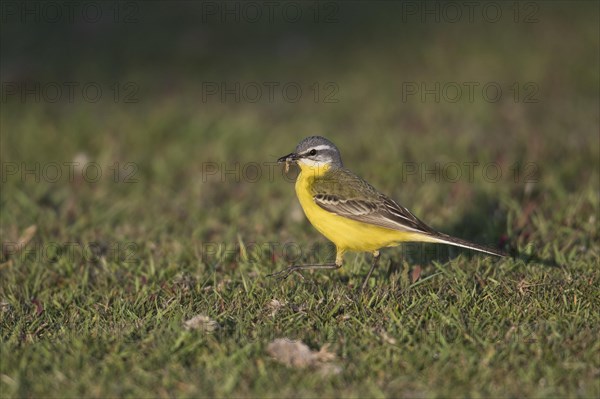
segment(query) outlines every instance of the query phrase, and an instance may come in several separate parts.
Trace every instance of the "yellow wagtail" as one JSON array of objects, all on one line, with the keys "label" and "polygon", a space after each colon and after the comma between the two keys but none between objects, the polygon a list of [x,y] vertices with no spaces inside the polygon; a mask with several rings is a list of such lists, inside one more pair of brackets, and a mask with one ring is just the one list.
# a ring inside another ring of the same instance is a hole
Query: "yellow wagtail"
[{"label": "yellow wagtail", "polygon": [[419,242],[442,243],[461,247],[499,256],[507,256],[500,251],[446,235],[436,231],[421,221],[408,210],[379,192],[367,182],[343,167],[339,150],[331,141],[319,136],[310,136],[299,142],[294,152],[280,158],[277,162],[286,164],[286,171],[290,163],[295,163],[301,168],[295,184],[296,194],[305,213],[312,225],[337,246],[335,263],[293,265],[273,275],[286,278],[293,271],[304,269],[337,269],[342,266],[344,253],[348,251],[369,252],[373,253],[373,263],[362,285],[364,289],[380,257],[379,249],[398,245],[403,242]]}]

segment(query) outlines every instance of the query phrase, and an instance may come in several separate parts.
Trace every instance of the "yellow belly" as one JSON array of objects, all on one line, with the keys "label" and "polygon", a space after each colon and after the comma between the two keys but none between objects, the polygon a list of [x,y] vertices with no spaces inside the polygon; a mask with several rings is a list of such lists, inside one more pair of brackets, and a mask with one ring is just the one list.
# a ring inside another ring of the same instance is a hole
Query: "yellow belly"
[{"label": "yellow belly", "polygon": [[295,187],[298,198],[305,214],[313,226],[327,238],[333,242],[340,251],[364,251],[372,252],[384,247],[395,246],[402,242],[413,241],[427,241],[425,235],[389,229],[357,221],[326,211],[314,202],[312,193],[309,188],[314,175],[305,171],[298,176]]}]

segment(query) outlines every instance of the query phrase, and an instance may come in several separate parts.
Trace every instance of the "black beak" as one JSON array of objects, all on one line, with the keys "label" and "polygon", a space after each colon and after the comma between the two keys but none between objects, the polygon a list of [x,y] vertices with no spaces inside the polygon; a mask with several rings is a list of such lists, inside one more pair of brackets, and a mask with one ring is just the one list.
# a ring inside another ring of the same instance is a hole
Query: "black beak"
[{"label": "black beak", "polygon": [[284,156],[277,159],[278,164],[279,163],[290,162],[294,162],[299,159],[299,156],[295,153],[291,153],[289,154]]}]

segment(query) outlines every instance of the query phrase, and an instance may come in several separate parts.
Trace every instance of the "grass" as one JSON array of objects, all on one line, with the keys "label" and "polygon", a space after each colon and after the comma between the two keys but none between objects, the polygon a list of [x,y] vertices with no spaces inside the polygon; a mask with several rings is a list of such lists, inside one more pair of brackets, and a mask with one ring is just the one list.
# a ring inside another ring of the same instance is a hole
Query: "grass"
[{"label": "grass", "polygon": [[[3,81],[98,81],[107,91],[110,83],[132,81],[139,86],[138,102],[22,102],[13,98],[1,104],[3,181],[0,205],[3,252],[0,267],[0,391],[3,397],[163,397],[182,396],[331,397],[597,397],[600,393],[599,171],[598,24],[592,17],[597,8],[571,9],[558,2],[542,3],[539,24],[395,24],[390,18],[373,25],[367,15],[359,30],[352,29],[357,15],[342,8],[341,23],[304,30],[284,25],[280,50],[287,56],[271,57],[270,31],[244,25],[239,29],[251,38],[236,46],[237,31],[220,36],[184,22],[156,34],[151,28],[156,14],[144,11],[141,23],[67,41],[63,46],[81,56],[78,66],[59,56],[36,50],[17,58],[20,49],[3,43]],[[443,232],[509,250],[513,257],[500,260],[442,246],[413,245],[386,250],[365,294],[357,291],[371,259],[350,253],[342,271],[306,273],[280,281],[265,277],[289,262],[331,259],[331,249],[305,219],[293,194],[293,183],[268,162],[291,151],[301,137],[321,133],[339,144],[346,165]],[[534,82],[539,89],[538,103],[515,102],[511,93],[497,101],[401,101],[402,82],[498,82],[509,93],[512,82]],[[298,102],[201,101],[202,81],[298,82],[307,94]],[[300,340],[316,351],[328,344],[340,373],[324,374],[317,368],[289,368],[267,355],[267,344],[281,337]],[[332,81],[339,87],[338,103],[315,102],[309,86]],[[93,183],[92,169],[69,176],[66,162],[96,162],[104,174]],[[215,331],[185,329],[184,322],[201,313],[219,324]],[[211,34],[225,50],[218,58],[196,41]],[[127,31],[141,36],[135,49],[124,43],[122,53],[112,47]],[[461,177],[452,181],[445,166],[461,164]],[[504,173],[496,180],[482,170],[490,163]],[[50,164],[59,164],[62,174],[56,182],[50,180]],[[48,47],[66,37],[64,32],[47,36]],[[262,175],[256,179],[245,166],[259,164]],[[469,162],[477,162],[472,179],[467,176]],[[117,71],[110,69],[116,57],[123,57]],[[147,62],[152,50],[165,57]],[[23,76],[13,73],[32,60]],[[21,47],[36,41],[23,34]],[[38,163],[40,172],[20,173]],[[420,175],[438,163],[441,171]],[[15,246],[20,239],[28,243],[19,251]],[[2,26],[14,35],[15,25]]]}]

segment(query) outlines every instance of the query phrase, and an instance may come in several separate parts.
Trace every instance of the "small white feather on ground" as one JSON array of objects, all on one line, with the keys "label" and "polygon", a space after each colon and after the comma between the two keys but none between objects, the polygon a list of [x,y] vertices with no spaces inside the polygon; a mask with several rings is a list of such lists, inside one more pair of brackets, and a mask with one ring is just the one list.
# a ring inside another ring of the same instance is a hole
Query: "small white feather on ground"
[{"label": "small white feather on ground", "polygon": [[273,299],[267,303],[266,307],[269,312],[271,317],[274,317],[277,312],[283,307],[285,303],[283,303],[276,299]]},{"label": "small white feather on ground", "polygon": [[312,351],[308,346],[301,342],[284,338],[279,338],[268,344],[267,353],[275,360],[289,367],[302,369],[307,368],[311,368],[316,369],[323,374],[327,375],[334,374],[338,374],[342,371],[339,366],[328,363],[336,358],[335,354],[328,351],[328,344],[324,345],[319,351]]},{"label": "small white feather on ground", "polygon": [[212,332],[220,328],[219,324],[215,321],[209,318],[208,316],[200,314],[195,316],[192,318],[184,322],[184,327],[188,330],[198,330],[208,332]]}]

